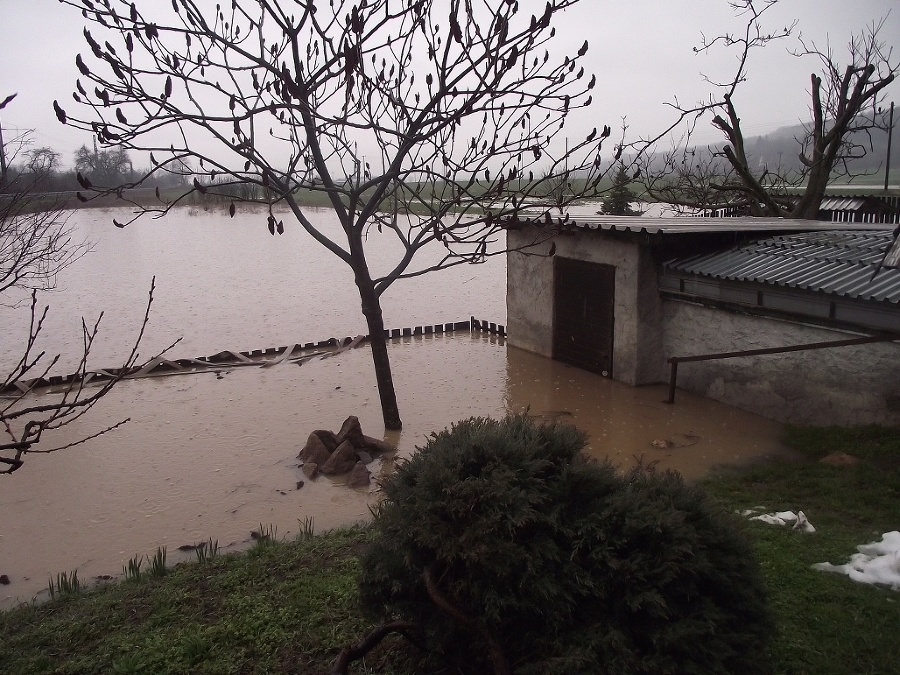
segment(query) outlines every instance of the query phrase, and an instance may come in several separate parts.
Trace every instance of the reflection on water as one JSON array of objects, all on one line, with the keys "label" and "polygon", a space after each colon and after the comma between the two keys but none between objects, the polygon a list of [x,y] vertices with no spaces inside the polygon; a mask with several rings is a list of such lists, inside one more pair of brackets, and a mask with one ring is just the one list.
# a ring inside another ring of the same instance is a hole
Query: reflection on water
[{"label": "reflection on water", "polygon": [[[298,469],[296,456],[310,431],[317,428],[337,429],[348,415],[357,415],[366,434],[382,438],[380,412],[369,351],[363,348],[301,366],[286,363],[269,369],[237,368],[219,379],[212,373],[126,381],[102,401],[95,414],[60,432],[57,442],[83,435],[129,415],[132,422],[92,443],[48,456],[31,456],[19,472],[0,483],[0,509],[6,515],[0,537],[0,572],[10,575],[0,607],[41,592],[51,574],[78,568],[80,579],[118,572],[131,556],[152,553],[158,545],[168,547],[170,560],[177,560],[176,547],[213,538],[230,551],[250,544],[250,532],[261,524],[275,526],[281,537],[296,534],[299,520],[312,516],[318,531],[364,519],[378,491],[356,492],[325,477],[310,482]],[[537,417],[572,422],[590,434],[589,452],[627,466],[636,456],[678,469],[693,479],[717,463],[748,461],[779,450],[779,424],[682,392],[675,407],[663,404],[664,386],[633,388],[510,347],[490,336],[446,335],[394,341],[391,350],[404,430],[388,437],[405,457],[426,441],[428,434],[469,416],[497,416],[527,408]],[[673,447],[659,449],[652,442],[674,440]]]}]

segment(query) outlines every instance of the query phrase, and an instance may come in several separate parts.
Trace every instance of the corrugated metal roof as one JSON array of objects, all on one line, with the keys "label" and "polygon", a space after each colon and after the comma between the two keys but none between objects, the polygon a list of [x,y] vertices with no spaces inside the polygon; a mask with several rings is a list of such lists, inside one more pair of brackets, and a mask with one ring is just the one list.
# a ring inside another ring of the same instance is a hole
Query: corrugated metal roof
[{"label": "corrugated metal roof", "polygon": [[[851,230],[863,231],[877,229],[891,230],[895,226],[890,224],[862,223],[845,223],[809,220],[756,217],[714,217],[710,218],[685,216],[651,217],[588,215],[570,215],[564,224],[581,229],[609,232],[623,232],[653,234],[682,234],[746,232],[783,232]],[[547,223],[543,219],[537,218],[531,220],[522,218],[519,222],[541,226]],[[560,219],[553,219],[552,224],[559,224]]]},{"label": "corrugated metal roof", "polygon": [[876,268],[893,242],[892,229],[862,231],[856,227],[837,230],[780,235],[746,244],[731,250],[667,261],[664,265],[666,269],[716,278],[739,281],[749,281],[834,294],[846,297],[900,303],[900,268],[883,267],[873,279]]},{"label": "corrugated metal roof", "polygon": [[862,198],[846,197],[825,197],[820,204],[820,210],[855,211],[860,209],[865,205],[866,201]]},{"label": "corrugated metal roof", "polygon": [[900,235],[900,227],[894,234],[895,239],[892,247],[885,256],[883,265],[891,267],[900,267]]}]

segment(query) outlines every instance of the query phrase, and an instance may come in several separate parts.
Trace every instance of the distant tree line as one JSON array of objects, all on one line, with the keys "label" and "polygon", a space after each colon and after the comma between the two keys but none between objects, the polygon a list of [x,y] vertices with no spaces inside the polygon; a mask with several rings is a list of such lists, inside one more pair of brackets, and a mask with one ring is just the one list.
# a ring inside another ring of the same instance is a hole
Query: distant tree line
[{"label": "distant tree line", "polygon": [[[3,144],[5,171],[4,178],[0,193],[8,194],[18,191],[18,186],[27,184],[30,194],[62,192],[76,192],[89,185],[113,187],[133,183],[150,172],[148,168],[135,167],[129,154],[124,148],[117,146],[98,149],[83,145],[74,153],[74,166],[71,170],[61,168],[61,153],[48,146],[35,147],[30,131],[9,140]],[[190,165],[184,164],[169,172],[155,174],[150,182],[144,182],[143,187],[160,188],[179,187],[188,184],[191,171]]]}]

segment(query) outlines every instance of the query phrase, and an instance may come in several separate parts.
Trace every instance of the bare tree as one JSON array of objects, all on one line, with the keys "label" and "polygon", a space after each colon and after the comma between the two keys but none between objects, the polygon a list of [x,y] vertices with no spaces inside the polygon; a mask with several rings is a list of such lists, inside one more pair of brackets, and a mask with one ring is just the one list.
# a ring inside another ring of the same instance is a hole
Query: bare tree
[{"label": "bare tree", "polygon": [[26,153],[27,157],[27,168],[30,173],[40,175],[51,175],[58,170],[60,157],[60,153],[47,146],[29,149]]},{"label": "bare tree", "polygon": [[[89,244],[82,240],[77,240],[66,223],[64,205],[58,198],[42,195],[46,183],[52,176],[59,155],[48,148],[31,149],[31,132],[24,132],[4,144],[3,151],[11,163],[21,156],[25,161],[25,171],[9,171],[0,181],[0,294],[4,294],[0,304],[15,304],[26,299],[29,291],[45,291],[55,287],[57,274],[84,255],[89,249]],[[10,294],[15,288],[25,293]]]},{"label": "bare tree", "polygon": [[75,169],[81,176],[82,186],[87,181],[106,187],[117,186],[126,180],[130,180],[133,170],[132,162],[126,150],[122,146],[117,146],[106,149],[96,149],[90,150],[86,145],[82,145],[75,153]]},{"label": "bare tree", "polygon": [[[139,363],[138,348],[148,321],[153,295],[152,284],[143,323],[129,355],[115,376],[94,379],[88,368],[88,359],[103,315],[91,326],[82,321],[83,346],[77,372],[55,391],[37,398],[30,394],[33,381],[43,381],[61,357],[50,358],[36,346],[49,308],[38,309],[37,292],[54,288],[57,273],[87,252],[87,244],[75,242],[66,223],[66,215],[59,205],[36,191],[42,172],[52,169],[54,154],[42,151],[30,153],[31,170],[13,182],[7,182],[8,174],[0,177],[0,304],[17,305],[17,292],[30,298],[30,321],[21,357],[0,383],[0,474],[11,474],[23,466],[27,454],[54,452],[90,440],[123,424],[126,420],[107,426],[81,440],[61,446],[41,445],[43,434],[71,423],[85,414],[125,376],[148,362]],[[18,148],[26,147],[27,134],[11,143]],[[0,110],[10,101],[11,97],[0,103]]]},{"label": "bare tree", "polygon": [[[877,22],[849,40],[847,66],[841,66],[830,44],[822,48],[800,39],[800,48],[792,52],[793,56],[818,59],[821,71],[810,76],[810,119],[798,141],[799,166],[774,166],[755,162],[748,152],[735,97],[748,74],[750,56],[755,50],[792,36],[797,23],[769,33],[763,27],[763,16],[778,0],[740,0],[729,3],[747,20],[742,32],[705,39],[695,51],[700,53],[721,47],[737,50],[738,67],[730,81],[706,80],[715,88],[708,101],[687,108],[676,102],[669,105],[677,112],[677,120],[657,136],[642,144],[641,168],[645,190],[653,198],[678,206],[709,209],[726,208],[743,210],[751,215],[816,219],[828,182],[836,176],[853,176],[852,159],[863,157],[871,146],[870,132],[884,127],[883,117],[876,112],[884,89],[893,82],[899,65],[880,36],[884,21]],[[726,145],[706,148],[692,147],[691,138],[698,124],[707,119],[725,136]],[[680,142],[670,151],[654,155],[647,151],[678,129],[684,130]],[[800,199],[789,197],[788,191],[800,192]]]},{"label": "bare tree", "polygon": [[[477,262],[502,251],[501,222],[547,194],[541,183],[566,175],[579,185],[566,196],[568,203],[595,188],[601,173],[598,150],[611,129],[594,130],[563,146],[564,124],[573,112],[590,104],[595,80],[581,65],[587,42],[566,55],[550,52],[555,17],[579,0],[549,0],[535,16],[523,12],[515,0],[336,0],[332,2],[241,0],[219,6],[187,0],[161,4],[122,0],[60,0],[79,9],[101,36],[84,31],[92,58],[79,55],[75,62],[87,84],[78,81],[74,98],[92,109],[79,117],[54,104],[60,121],[94,131],[101,143],[149,152],[157,170],[186,159],[195,167],[193,191],[216,192],[224,183],[251,183],[266,189],[266,204],[284,203],[300,228],[351,268],[368,328],[385,425],[392,430],[401,427],[385,337],[380,297],[395,281],[453,265]],[[341,224],[341,237],[330,237],[301,204],[304,192],[323,192]],[[366,251],[368,238],[378,233],[400,242],[402,253],[380,274],[373,273]],[[418,264],[420,250],[443,246],[440,262]],[[281,233],[285,225],[269,210],[268,232]],[[165,212],[174,204],[162,204],[156,211]]]}]

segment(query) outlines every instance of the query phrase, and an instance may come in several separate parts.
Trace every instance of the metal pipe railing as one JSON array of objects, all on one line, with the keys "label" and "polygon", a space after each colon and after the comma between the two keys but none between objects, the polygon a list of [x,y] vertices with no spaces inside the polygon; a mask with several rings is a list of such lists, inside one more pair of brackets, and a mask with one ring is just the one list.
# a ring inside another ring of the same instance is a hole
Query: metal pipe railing
[{"label": "metal pipe railing", "polygon": [[889,335],[871,336],[844,340],[812,343],[782,347],[746,350],[681,357],[670,357],[667,361],[671,366],[670,372],[669,391],[667,403],[674,405],[678,363],[725,359],[730,358],[813,350],[900,340],[900,335],[890,334]]}]

